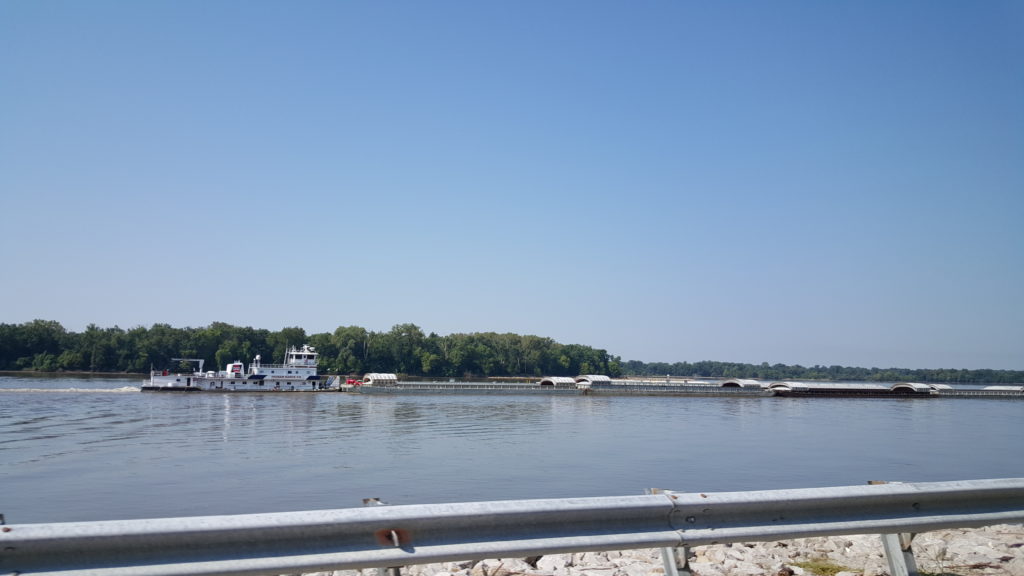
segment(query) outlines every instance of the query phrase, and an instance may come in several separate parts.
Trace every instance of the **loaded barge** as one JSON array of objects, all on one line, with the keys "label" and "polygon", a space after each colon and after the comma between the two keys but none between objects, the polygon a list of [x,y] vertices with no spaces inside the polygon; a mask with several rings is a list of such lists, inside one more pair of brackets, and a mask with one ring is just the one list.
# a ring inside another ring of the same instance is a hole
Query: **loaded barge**
[{"label": "loaded barge", "polygon": [[606,376],[594,375],[582,375],[575,378],[565,377],[550,377],[534,383],[458,382],[422,382],[398,381],[396,374],[368,374],[356,384],[344,384],[339,388],[345,392],[372,394],[530,394],[610,396],[689,396],[831,398],[881,398],[896,399],[952,397],[997,398],[1013,398],[1024,399],[1024,386],[998,386],[978,388],[957,388],[941,384],[901,383],[884,383],[769,382],[747,379],[733,379],[718,381],[688,380],[613,380]]}]

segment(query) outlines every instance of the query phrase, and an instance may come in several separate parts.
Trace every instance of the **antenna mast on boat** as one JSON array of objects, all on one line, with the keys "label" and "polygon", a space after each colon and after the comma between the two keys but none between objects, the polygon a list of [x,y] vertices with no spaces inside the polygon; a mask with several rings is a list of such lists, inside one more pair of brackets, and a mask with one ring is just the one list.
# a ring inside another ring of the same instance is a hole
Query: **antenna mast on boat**
[{"label": "antenna mast on boat", "polygon": [[171,358],[172,361],[179,361],[198,362],[198,372],[203,372],[203,368],[205,360],[204,359],[188,358]]}]

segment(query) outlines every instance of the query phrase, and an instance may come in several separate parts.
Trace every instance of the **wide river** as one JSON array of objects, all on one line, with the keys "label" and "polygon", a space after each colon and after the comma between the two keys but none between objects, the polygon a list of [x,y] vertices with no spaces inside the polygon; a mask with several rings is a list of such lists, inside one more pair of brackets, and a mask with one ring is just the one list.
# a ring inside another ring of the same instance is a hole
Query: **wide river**
[{"label": "wide river", "polygon": [[475,395],[364,395],[332,393],[139,393],[142,379],[0,377],[0,511],[8,524],[265,512],[359,507],[363,498],[376,497],[392,505],[532,498],[636,495],[651,487],[697,492],[854,485],[870,480],[933,481],[1024,476],[1024,400],[947,398],[907,399],[690,398]]}]

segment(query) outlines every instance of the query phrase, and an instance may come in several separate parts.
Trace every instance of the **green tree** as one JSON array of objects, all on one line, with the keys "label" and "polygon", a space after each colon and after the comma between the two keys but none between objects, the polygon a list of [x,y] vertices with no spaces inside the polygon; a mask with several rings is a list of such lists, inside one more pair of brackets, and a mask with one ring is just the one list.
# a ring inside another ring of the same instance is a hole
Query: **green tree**
[{"label": "green tree", "polygon": [[334,360],[334,366],[338,373],[355,375],[365,373],[365,361],[367,354],[368,340],[369,336],[367,331],[363,328],[355,326],[338,327],[332,335],[331,339],[337,351]]}]

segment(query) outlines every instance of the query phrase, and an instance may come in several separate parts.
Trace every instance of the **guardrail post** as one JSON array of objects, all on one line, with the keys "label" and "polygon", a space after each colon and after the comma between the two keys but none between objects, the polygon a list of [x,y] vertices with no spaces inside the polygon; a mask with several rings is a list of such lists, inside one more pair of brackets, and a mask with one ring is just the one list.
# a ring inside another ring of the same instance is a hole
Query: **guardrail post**
[{"label": "guardrail post", "polygon": [[661,548],[661,555],[666,576],[692,576],[688,564],[688,549],[684,547]]},{"label": "guardrail post", "polygon": [[[883,548],[892,576],[918,576],[918,571],[912,548],[912,541],[915,535],[911,533],[901,533],[897,534],[881,534]],[[888,484],[888,481],[869,481],[868,485]]]},{"label": "guardrail post", "polygon": [[[678,546],[676,547],[667,547],[660,550],[664,571],[666,576],[692,576],[688,562],[689,555],[687,546]],[[660,489],[652,488],[646,490],[646,494],[659,494],[664,492]]]},{"label": "guardrail post", "polygon": [[882,534],[881,537],[884,551],[892,576],[918,576],[918,571],[912,548],[912,540],[915,534],[905,533],[898,534]]}]

